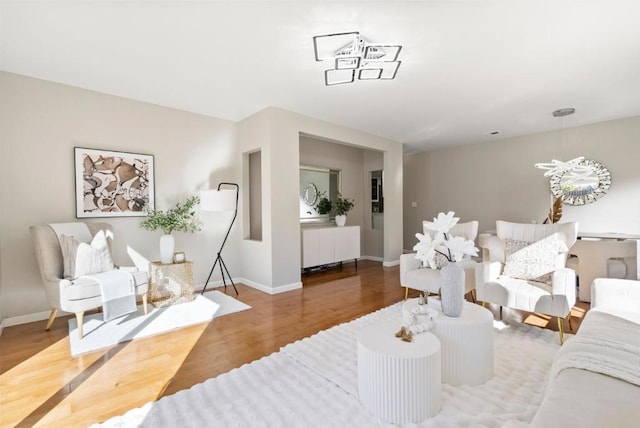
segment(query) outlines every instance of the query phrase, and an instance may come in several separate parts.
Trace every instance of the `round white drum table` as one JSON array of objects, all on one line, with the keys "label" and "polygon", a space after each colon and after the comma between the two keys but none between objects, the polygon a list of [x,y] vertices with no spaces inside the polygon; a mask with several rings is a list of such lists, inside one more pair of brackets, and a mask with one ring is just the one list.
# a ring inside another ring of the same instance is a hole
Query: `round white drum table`
[{"label": "round white drum table", "polygon": [[437,414],[441,407],[441,365],[440,342],[432,333],[425,333],[414,335],[413,342],[405,342],[394,336],[401,326],[399,322],[381,321],[365,327],[358,336],[358,385],[359,397],[364,406],[376,416],[386,421],[397,424],[408,423],[417,423]]},{"label": "round white drum table", "polygon": [[[440,300],[435,298],[428,298],[428,307],[437,310],[439,314],[433,332],[441,342],[442,350],[442,382],[451,385],[476,385],[484,383],[493,377],[494,371],[493,316],[490,311],[478,305],[468,302],[464,303],[461,317],[447,317],[441,310]],[[410,320],[412,309],[418,306],[418,298],[406,300],[403,306],[403,320]],[[422,322],[419,315],[418,322]]]}]

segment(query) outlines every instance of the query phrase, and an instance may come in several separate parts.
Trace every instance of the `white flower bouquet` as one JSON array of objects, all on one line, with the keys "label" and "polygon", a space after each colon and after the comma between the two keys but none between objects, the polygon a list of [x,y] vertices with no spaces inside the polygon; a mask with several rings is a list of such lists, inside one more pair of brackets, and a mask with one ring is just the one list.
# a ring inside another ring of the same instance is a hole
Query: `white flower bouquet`
[{"label": "white flower bouquet", "polygon": [[435,231],[433,238],[430,234],[415,233],[419,241],[412,249],[417,252],[415,258],[422,261],[424,266],[428,266],[432,269],[438,269],[448,262],[457,262],[462,260],[465,255],[473,256],[477,256],[479,251],[472,240],[468,240],[462,237],[456,236],[452,236],[449,232],[458,222],[460,218],[454,217],[455,213],[450,211],[446,214],[440,212],[433,222],[425,222],[425,228]]}]

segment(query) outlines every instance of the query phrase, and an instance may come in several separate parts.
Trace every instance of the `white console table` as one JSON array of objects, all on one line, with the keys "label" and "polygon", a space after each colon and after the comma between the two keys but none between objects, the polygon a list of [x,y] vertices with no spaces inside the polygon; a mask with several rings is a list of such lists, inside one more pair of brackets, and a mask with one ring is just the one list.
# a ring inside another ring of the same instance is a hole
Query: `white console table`
[{"label": "white console table", "polygon": [[360,226],[344,226],[342,227],[332,226],[330,227],[315,227],[303,228],[301,233],[302,245],[302,268],[306,268],[345,261],[346,260],[357,260],[360,256]]}]

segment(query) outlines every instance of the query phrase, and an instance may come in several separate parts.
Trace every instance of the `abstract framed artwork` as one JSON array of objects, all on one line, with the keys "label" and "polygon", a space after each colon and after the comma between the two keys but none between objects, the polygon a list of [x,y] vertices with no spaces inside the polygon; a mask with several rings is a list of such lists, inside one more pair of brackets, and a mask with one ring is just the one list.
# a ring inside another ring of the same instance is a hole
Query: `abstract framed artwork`
[{"label": "abstract framed artwork", "polygon": [[75,164],[76,210],[76,218],[146,216],[143,208],[155,209],[154,192],[154,156],[150,155],[75,147]]}]

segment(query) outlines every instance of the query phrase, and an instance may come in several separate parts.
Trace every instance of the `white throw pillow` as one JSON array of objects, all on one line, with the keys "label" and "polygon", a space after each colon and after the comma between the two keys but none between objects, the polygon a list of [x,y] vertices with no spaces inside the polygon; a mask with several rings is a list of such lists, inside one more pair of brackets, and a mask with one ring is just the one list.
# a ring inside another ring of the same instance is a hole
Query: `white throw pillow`
[{"label": "white throw pillow", "polygon": [[61,235],[60,240],[63,258],[64,270],[64,277],[73,279],[81,276],[113,270],[114,266],[107,239],[105,232],[101,230],[94,237],[90,244],[79,241],[72,237],[65,235]]},{"label": "white throw pillow", "polygon": [[558,268],[557,264],[558,256],[561,252],[566,252],[567,248],[563,241],[553,238],[548,238],[535,242],[520,241],[506,238],[504,241],[505,259],[505,266],[502,274],[514,278],[542,282],[551,285],[552,281],[553,272]]}]

